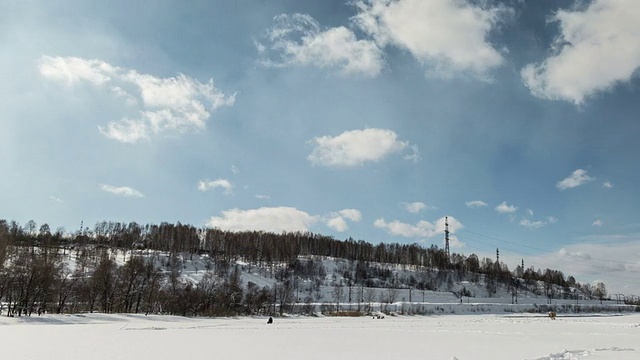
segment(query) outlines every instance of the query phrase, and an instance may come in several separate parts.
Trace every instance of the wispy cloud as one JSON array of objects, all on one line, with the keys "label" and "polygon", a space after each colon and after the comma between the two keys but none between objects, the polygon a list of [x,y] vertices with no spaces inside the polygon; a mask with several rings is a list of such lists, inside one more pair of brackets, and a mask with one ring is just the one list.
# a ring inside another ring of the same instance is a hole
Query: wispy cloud
[{"label": "wispy cloud", "polygon": [[519,223],[519,225],[527,228],[534,229],[542,227],[546,225],[547,223],[543,221],[532,221],[528,219],[522,219]]},{"label": "wispy cloud", "polygon": [[502,64],[503,58],[487,39],[489,32],[497,26],[510,12],[506,7],[492,7],[464,1],[434,0],[364,0],[353,2],[359,12],[353,18],[354,24],[374,38],[381,48],[390,45],[409,51],[417,61],[425,66],[429,75],[444,77],[449,77],[462,73],[471,73],[481,78],[486,78],[488,71]]},{"label": "wispy cloud", "polygon": [[141,198],[145,196],[139,191],[135,189],[129,187],[123,186],[119,187],[110,185],[101,184],[100,187],[103,191],[111,193],[118,196],[127,197],[136,197]]},{"label": "wispy cloud", "polygon": [[598,219],[597,219],[593,221],[592,226],[597,227],[602,227],[603,223],[602,220]]},{"label": "wispy cloud", "polygon": [[613,188],[613,184],[609,181],[607,180],[603,182],[602,187],[606,188],[608,189]]},{"label": "wispy cloud", "polygon": [[258,50],[265,59],[262,63],[268,66],[282,67],[287,66],[316,66],[322,68],[338,68],[344,75],[357,74],[371,77],[377,75],[382,69],[384,62],[382,52],[373,41],[358,39],[353,31],[343,26],[326,29],[322,29],[319,23],[308,14],[282,14],[274,17],[274,25],[266,33],[266,43],[256,43]]},{"label": "wispy cloud", "polygon": [[577,187],[586,183],[594,179],[588,175],[586,170],[580,169],[576,169],[571,175],[557,183],[556,186],[560,191],[565,190],[571,188]]},{"label": "wispy cloud", "polygon": [[474,201],[469,201],[465,203],[468,208],[476,208],[485,207],[489,205],[485,202],[480,200],[472,200]]},{"label": "wispy cloud", "polygon": [[414,144],[414,145],[410,145],[411,153],[406,154],[404,157],[405,160],[407,160],[411,161],[415,163],[419,162],[422,158],[420,154],[420,152],[418,146]]},{"label": "wispy cloud", "polygon": [[233,187],[232,183],[226,179],[219,179],[215,180],[199,180],[197,187],[199,191],[206,191],[217,188],[221,188],[225,190],[224,193],[228,195],[232,193]]},{"label": "wispy cloud", "polygon": [[131,118],[124,116],[119,120],[110,122],[105,126],[100,126],[99,131],[107,137],[125,143],[133,143],[149,139],[154,135],[165,133],[179,133],[204,129],[212,111],[222,106],[232,106],[235,100],[235,94],[229,96],[224,94],[214,86],[213,80],[204,83],[180,73],[177,77],[162,78],[114,66],[100,60],[71,57],[62,57],[42,56],[39,63],[39,71],[44,77],[60,81],[70,86],[80,82],[84,82],[103,89],[117,98],[122,99],[124,107],[133,106],[138,109],[138,118]]},{"label": "wispy cloud", "polygon": [[61,204],[65,202],[59,198],[58,198],[54,196],[49,196],[49,200],[53,202],[54,202]]},{"label": "wispy cloud", "polygon": [[578,10],[560,10],[551,18],[560,25],[560,33],[553,45],[559,49],[540,64],[530,64],[522,69],[521,75],[524,82],[535,96],[546,99],[570,101],[577,105],[584,103],[587,98],[592,97],[601,92],[609,91],[618,84],[630,81],[640,65],[640,34],[637,30],[637,20],[640,16],[640,2],[633,0],[598,0],[590,2],[588,7]]},{"label": "wispy cloud", "polygon": [[499,213],[512,213],[516,212],[518,208],[512,205],[508,205],[506,202],[502,202],[502,203],[495,207],[495,211],[496,211]]},{"label": "wispy cloud", "polygon": [[270,198],[270,196],[266,195],[259,194],[255,195],[256,198],[262,200],[269,200]]},{"label": "wispy cloud", "polygon": [[317,137],[310,142],[316,145],[307,159],[314,164],[332,167],[351,167],[361,165],[366,162],[375,161],[379,161],[390,154],[401,151],[408,146],[408,142],[398,140],[396,133],[390,130],[382,129],[372,129],[357,130],[347,131],[335,137],[327,136]]}]

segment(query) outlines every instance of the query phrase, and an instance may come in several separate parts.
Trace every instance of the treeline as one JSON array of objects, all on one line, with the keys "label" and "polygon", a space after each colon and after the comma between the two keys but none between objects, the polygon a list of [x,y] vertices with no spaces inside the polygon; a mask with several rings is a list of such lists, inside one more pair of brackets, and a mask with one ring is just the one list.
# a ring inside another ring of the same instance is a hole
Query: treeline
[{"label": "treeline", "polygon": [[[53,232],[47,223],[38,226],[33,220],[21,227],[17,222],[0,219],[0,300],[8,314],[29,315],[35,311],[72,312],[95,311],[219,316],[226,315],[266,314],[273,312],[272,305],[284,312],[289,304],[302,301],[299,295],[301,280],[311,280],[304,302],[309,303],[320,298],[311,296],[314,289],[319,293],[319,286],[327,274],[320,261],[300,261],[301,257],[324,256],[348,260],[349,266],[340,269],[341,282],[334,286],[384,287],[436,290],[445,282],[465,280],[484,282],[489,294],[495,293],[499,285],[515,292],[524,290],[544,293],[549,299],[560,297],[607,297],[604,284],[593,289],[588,284],[580,285],[570,275],[567,279],[561,271],[524,269],[519,266],[511,272],[505,264],[471,254],[467,257],[453,253],[449,259],[436,245],[426,248],[416,244],[381,243],[377,245],[349,238],[343,241],[313,233],[232,232],[171,223],[140,225],[136,223],[98,222],[93,229],[84,228],[71,235],[61,228]],[[272,287],[260,287],[253,283],[243,286],[238,260],[263,268],[270,268],[278,282]],[[198,282],[189,281],[180,276],[187,260],[191,260],[194,254],[207,255],[206,271]],[[398,275],[388,264],[396,268],[414,271],[415,275]],[[67,261],[72,252],[75,260],[72,264]],[[468,295],[460,291],[459,296]]]}]

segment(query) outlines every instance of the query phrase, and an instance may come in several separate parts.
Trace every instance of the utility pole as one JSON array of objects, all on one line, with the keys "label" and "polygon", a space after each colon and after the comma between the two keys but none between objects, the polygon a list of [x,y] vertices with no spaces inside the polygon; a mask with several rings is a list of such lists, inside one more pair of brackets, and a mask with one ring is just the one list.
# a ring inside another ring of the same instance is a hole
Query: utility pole
[{"label": "utility pole", "polygon": [[450,254],[449,235],[448,222],[448,218],[446,215],[445,220],[445,253],[447,264],[450,262]]}]

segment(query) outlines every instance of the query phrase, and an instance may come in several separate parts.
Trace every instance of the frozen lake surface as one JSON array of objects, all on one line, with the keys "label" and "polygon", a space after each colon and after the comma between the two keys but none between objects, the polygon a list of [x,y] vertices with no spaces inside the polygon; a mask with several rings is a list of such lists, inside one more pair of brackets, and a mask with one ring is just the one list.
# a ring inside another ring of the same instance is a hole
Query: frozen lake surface
[{"label": "frozen lake surface", "polygon": [[163,316],[89,314],[81,315],[47,315],[39,317],[0,318],[0,338],[3,344],[1,352],[3,359],[23,360],[32,359],[69,360],[102,359],[106,360],[129,359],[321,359],[325,360],[354,359],[439,359],[443,360],[522,359],[640,359],[640,315],[624,315],[560,316],[554,321],[542,315],[455,315],[429,316],[387,316],[383,319],[332,317],[308,317],[274,318],[274,324],[266,325],[266,318],[190,318]]}]

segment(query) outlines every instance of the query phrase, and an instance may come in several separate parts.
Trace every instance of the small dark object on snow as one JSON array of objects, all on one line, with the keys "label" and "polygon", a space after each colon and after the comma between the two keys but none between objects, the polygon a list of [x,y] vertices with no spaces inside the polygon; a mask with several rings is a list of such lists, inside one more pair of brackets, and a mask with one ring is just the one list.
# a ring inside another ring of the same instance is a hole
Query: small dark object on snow
[{"label": "small dark object on snow", "polygon": [[267,324],[272,324],[273,322],[273,318],[271,317],[270,316],[267,322]]}]

